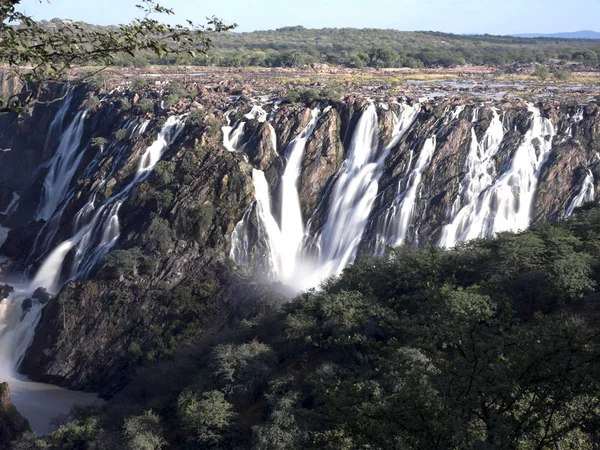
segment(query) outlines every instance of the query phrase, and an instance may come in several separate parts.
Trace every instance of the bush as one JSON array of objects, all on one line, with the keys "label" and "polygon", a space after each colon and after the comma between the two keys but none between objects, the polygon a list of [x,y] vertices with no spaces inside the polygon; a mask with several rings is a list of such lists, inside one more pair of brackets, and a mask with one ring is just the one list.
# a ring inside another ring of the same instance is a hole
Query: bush
[{"label": "bush", "polygon": [[183,156],[180,163],[181,170],[186,174],[191,174],[195,172],[198,162],[197,158],[194,154],[190,152],[186,152]]},{"label": "bush", "polygon": [[125,250],[115,250],[108,254],[105,259],[105,263],[102,269],[102,274],[108,278],[119,278],[122,276],[127,277],[132,276],[137,274],[137,271],[139,260],[142,256],[141,250],[137,247]]},{"label": "bush", "polygon": [[12,443],[12,450],[47,450],[48,448],[47,442],[44,438],[38,437],[35,433],[31,432],[26,432],[18,439]]},{"label": "bush", "polygon": [[566,81],[571,79],[573,74],[567,71],[558,71],[553,74],[554,79],[561,81]]},{"label": "bush", "polygon": [[103,151],[105,146],[108,142],[106,138],[100,137],[96,137],[91,140],[91,146],[95,148],[97,148],[101,151]]},{"label": "bush", "polygon": [[168,189],[164,189],[166,190],[159,191],[154,194],[158,204],[159,210],[163,211],[162,210],[167,208],[172,204],[174,197],[173,192]]},{"label": "bush", "polygon": [[166,95],[163,99],[164,103],[164,109],[168,109],[175,105],[179,102],[181,98],[177,95],[173,94],[168,94],[170,95]]},{"label": "bush", "polygon": [[290,103],[298,103],[300,100],[300,93],[297,91],[292,91],[288,93],[287,96],[286,100]]},{"label": "bush", "polygon": [[276,361],[275,355],[269,346],[256,341],[239,345],[229,344],[223,344],[215,347],[212,354],[214,374],[215,379],[229,391],[245,394],[252,398],[264,387]]},{"label": "bush", "polygon": [[90,78],[88,82],[91,87],[95,90],[106,90],[108,87],[108,83],[110,79],[110,73],[104,71],[95,74]]},{"label": "bush", "polygon": [[173,242],[175,238],[174,232],[171,228],[168,221],[159,217],[154,217],[148,229],[142,238],[151,251],[161,254],[169,252],[173,247]]},{"label": "bush", "polygon": [[145,275],[152,275],[155,273],[157,261],[153,258],[149,257],[145,257],[140,264],[139,269],[140,274]]},{"label": "bush", "polygon": [[183,83],[179,81],[170,81],[167,91],[168,94],[173,96],[177,98],[184,98],[188,96],[189,96],[189,93],[186,89],[184,83]]},{"label": "bush", "polygon": [[86,99],[85,106],[87,110],[93,111],[97,109],[100,106],[101,102],[99,98],[95,95],[91,95]]},{"label": "bush", "polygon": [[304,103],[306,105],[310,105],[316,101],[320,100],[321,98],[319,91],[314,89],[302,89],[300,92],[300,101]]},{"label": "bush", "polygon": [[340,101],[342,94],[342,90],[340,85],[329,84],[321,90],[320,95],[321,99],[325,101]]},{"label": "bush", "polygon": [[190,391],[183,392],[179,397],[177,403],[177,410],[184,427],[191,432],[195,441],[207,446],[214,447],[223,445],[228,436],[228,431],[231,430],[235,414],[233,407],[225,398],[224,393],[214,390],[205,393],[201,396],[197,393]]},{"label": "bush", "polygon": [[160,450],[168,444],[162,436],[162,428],[159,417],[155,413],[150,410],[145,412],[143,415],[130,417],[125,420],[124,428],[123,432],[128,449],[133,450]]},{"label": "bush", "polygon": [[131,89],[135,91],[139,91],[145,88],[149,85],[149,80],[145,78],[139,77],[132,79],[131,85]]},{"label": "bush", "polygon": [[290,103],[303,103],[307,106],[311,106],[314,102],[323,101],[339,101],[342,94],[341,86],[333,84],[329,84],[320,90],[303,88],[296,91],[292,91],[288,92],[286,100]]},{"label": "bush", "polygon": [[175,222],[175,227],[179,235],[195,240],[199,240],[202,232],[209,229],[214,219],[214,206],[210,203],[205,203],[195,208],[183,210],[180,211]]},{"label": "bush", "polygon": [[122,129],[117,130],[114,134],[114,139],[118,142],[119,142],[125,139],[127,135],[127,130],[122,128]]},{"label": "bush", "polygon": [[176,169],[175,163],[168,161],[159,161],[156,165],[154,171],[154,177],[157,186],[162,186],[170,184],[173,182]]},{"label": "bush", "polygon": [[53,450],[56,449],[83,449],[88,448],[86,443],[94,442],[100,433],[97,419],[91,418],[86,420],[74,422],[67,425],[63,425],[50,436],[48,448]]},{"label": "bush", "polygon": [[136,108],[139,114],[148,114],[153,113],[155,109],[154,104],[154,103],[151,99],[147,98],[143,98],[136,104]]},{"label": "bush", "polygon": [[186,125],[192,127],[199,127],[203,124],[204,112],[200,110],[196,110],[191,112],[188,116],[186,120]]},{"label": "bush", "polygon": [[544,66],[540,66],[536,68],[537,69],[533,72],[532,76],[536,77],[543,81],[544,80],[545,80],[549,77],[550,73],[549,69]]}]

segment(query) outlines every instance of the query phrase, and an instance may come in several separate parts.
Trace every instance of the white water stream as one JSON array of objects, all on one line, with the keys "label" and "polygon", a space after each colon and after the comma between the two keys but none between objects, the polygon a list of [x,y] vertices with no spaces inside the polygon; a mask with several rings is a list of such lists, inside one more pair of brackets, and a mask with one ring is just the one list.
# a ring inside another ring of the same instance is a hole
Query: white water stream
[{"label": "white water stream", "polygon": [[476,211],[481,193],[491,186],[496,176],[496,168],[493,159],[499,151],[505,132],[501,119],[497,111],[493,110],[493,116],[489,126],[482,139],[478,142],[474,127],[472,128],[470,149],[465,166],[465,175],[459,187],[459,194],[452,207],[450,224],[444,227],[439,245],[449,248],[453,247],[459,242],[474,238],[470,233],[478,234],[482,231],[473,226],[473,221],[477,216]]},{"label": "white water stream", "polygon": [[[443,245],[451,246],[458,242],[476,238],[492,236],[504,231],[522,231],[530,225],[534,198],[541,170],[549,155],[555,133],[554,126],[550,120],[541,116],[540,110],[528,104],[528,109],[533,115],[530,127],[524,136],[521,144],[515,152],[510,165],[506,171],[485,188],[479,187],[480,193],[469,201],[451,225]],[[500,135],[500,125],[492,123],[492,131],[488,130],[489,140],[486,151],[490,153],[494,152]],[[480,164],[487,164],[485,155]],[[488,178],[483,185],[490,183]]]},{"label": "white water stream", "polygon": [[[388,246],[397,246],[414,240],[411,226],[418,226],[415,215],[423,187],[423,176],[432,163],[437,148],[437,136],[463,113],[465,107],[446,108],[443,118],[436,124],[431,136],[410,152],[404,175],[400,177],[395,198],[376,217],[372,217],[379,190],[379,181],[390,153],[412,126],[421,108],[401,104],[395,118],[393,136],[388,146],[380,150],[379,123],[376,105],[371,104],[363,112],[354,130],[345,160],[333,179],[313,218],[303,217],[298,192],[298,184],[305,145],[319,119],[319,114],[313,110],[311,124],[289,144],[285,153],[287,164],[280,182],[281,204],[272,206],[273,197],[264,174],[255,169],[253,175],[256,200],[233,231],[231,257],[240,267],[260,266],[270,281],[281,281],[300,290],[316,286],[325,278],[338,274],[357,257],[368,223],[373,223],[374,254],[382,254]],[[520,231],[530,226],[535,195],[542,168],[550,153],[556,132],[553,123],[531,104],[527,106],[532,118],[530,126],[508,161],[496,168],[497,161],[506,133],[501,114],[491,107],[491,119],[481,139],[476,138],[475,126],[482,119],[484,105],[473,108],[471,138],[462,176],[458,182],[458,193],[447,207],[446,225],[442,228],[439,244],[448,248],[474,238],[491,236],[503,231]],[[247,120],[271,120],[273,116],[256,106],[234,125],[230,120],[231,112],[226,114],[227,124],[223,129],[223,144],[228,150],[243,153],[247,140],[245,125]],[[595,197],[593,174],[589,172],[580,190],[565,212],[570,215],[575,208]],[[280,222],[274,216],[274,210],[282,212]],[[276,142],[276,133],[271,125],[272,140]],[[380,104],[382,109],[390,111],[389,105]],[[574,120],[579,122],[583,116],[579,113]]]},{"label": "white water stream", "polygon": [[378,232],[376,240],[376,254],[382,254],[388,245],[397,246],[403,244],[406,238],[409,226],[413,217],[416,202],[423,173],[430,165],[436,149],[436,137],[434,136],[425,141],[422,148],[414,168],[410,172],[406,181],[403,179],[399,182],[397,195],[392,205],[383,215],[378,228]]},{"label": "white water stream", "polygon": [[[149,175],[168,147],[178,136],[184,125],[184,116],[175,116],[168,119],[156,139],[143,154],[137,171],[130,183],[99,206],[95,205],[96,193],[103,183],[91,194],[90,199],[75,216],[73,222],[74,228],[72,237],[59,244],[48,254],[31,281],[27,283],[13,283],[6,281],[16,289],[7,299],[0,299],[0,381],[7,381],[13,393],[13,402],[24,416],[29,419],[34,431],[44,434],[50,430],[49,421],[56,416],[67,415],[74,404],[89,404],[99,401],[95,395],[65,390],[54,386],[31,382],[17,373],[17,368],[32,340],[43,306],[35,300],[31,300],[31,307],[24,312],[22,305],[25,299],[30,298],[38,287],[42,287],[54,295],[68,279],[83,278],[106,254],[116,243],[120,235],[119,208],[133,187]],[[62,136],[56,154],[53,158],[45,181],[42,201],[36,217],[49,220],[60,204],[65,202],[74,173],[78,170],[84,151],[80,149],[86,113],[81,110]],[[75,249],[72,268],[65,271],[64,261],[68,253]],[[139,136],[146,131],[149,122],[142,122],[135,128],[134,133]]]},{"label": "white water stream", "polygon": [[588,169],[587,173],[581,188],[579,192],[575,198],[571,202],[567,209],[566,215],[571,216],[576,208],[580,207],[586,203],[595,200],[595,192],[594,177],[592,171]]},{"label": "white water stream", "polygon": [[[329,199],[326,219],[321,229],[314,232],[303,217],[298,191],[298,184],[305,147],[320,119],[329,109],[311,111],[311,120],[304,130],[289,143],[286,153],[287,164],[281,180],[281,224],[273,218],[269,189],[263,173],[255,169],[253,175],[256,201],[233,232],[231,256],[239,266],[247,267],[251,263],[249,230],[253,221],[258,222],[257,239],[263,249],[262,259],[269,259],[263,266],[268,267],[268,278],[273,281],[281,281],[298,289],[303,289],[314,286],[327,277],[338,274],[349,264],[354,261],[375,200],[378,193],[378,182],[391,149],[395,147],[417,117],[420,106],[400,105],[398,113],[394,113],[394,126],[389,144],[380,151],[377,109],[374,104],[370,104],[362,114],[353,135],[347,158],[336,175]],[[243,151],[244,141],[243,121],[232,126],[228,118],[228,125],[223,128],[224,138],[223,145],[231,151]],[[244,117],[249,119],[267,116],[254,110]],[[316,249],[316,254],[307,255],[307,248]],[[273,142],[276,141],[275,131],[271,126]],[[231,147],[234,142],[240,147],[236,148]]]}]

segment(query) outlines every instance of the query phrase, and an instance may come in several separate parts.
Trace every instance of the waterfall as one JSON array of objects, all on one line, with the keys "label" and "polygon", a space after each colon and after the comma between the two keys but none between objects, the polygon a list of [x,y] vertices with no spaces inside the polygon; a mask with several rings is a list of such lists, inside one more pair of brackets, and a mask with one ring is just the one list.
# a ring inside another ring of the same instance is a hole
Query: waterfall
[{"label": "waterfall", "polygon": [[[49,253],[28,285],[20,287],[7,299],[0,302],[0,369],[9,369],[13,372],[33,339],[34,331],[41,313],[42,306],[35,302],[22,318],[21,307],[22,300],[31,296],[35,289],[42,287],[53,293],[57,293],[63,285],[63,268],[67,255],[74,250],[73,266],[68,274],[72,280],[84,278],[115,245],[120,235],[119,210],[132,188],[149,175],[167,147],[175,140],[184,127],[184,116],[175,116],[168,119],[152,145],[148,147],[141,159],[139,167],[132,181],[118,193],[108,199],[96,210],[95,203],[96,191],[92,192],[88,201],[74,217],[75,231],[71,237],[58,245]],[[70,154],[65,160],[79,161],[80,156]],[[65,181],[59,189],[66,190],[69,184]],[[64,170],[57,162],[56,173]],[[74,122],[81,120],[84,114],[80,113]],[[74,131],[66,131],[65,136],[69,133],[78,134]],[[77,166],[68,170],[75,172]]]},{"label": "waterfall", "polygon": [[460,115],[464,110],[465,109],[465,105],[459,105],[456,107],[455,108],[450,117],[450,121],[456,120],[459,119]]},{"label": "waterfall", "polygon": [[[541,116],[540,110],[528,104],[528,110],[533,116],[530,127],[523,138],[522,142],[514,154],[509,168],[495,180],[493,184],[481,192],[475,206],[471,205],[472,210],[465,210],[470,213],[468,223],[464,225],[460,236],[455,236],[454,240],[458,242],[471,239],[492,236],[503,231],[518,231],[526,229],[530,224],[534,198],[540,173],[542,168],[548,157],[551,149],[555,132],[554,126],[550,120]],[[452,239],[448,239],[446,245],[450,244]]]},{"label": "waterfall", "polygon": [[[225,113],[225,118],[228,124],[221,128],[223,135],[223,144],[226,149],[231,152],[243,152],[243,146],[246,122],[240,119],[236,124],[232,124],[230,116],[236,112],[236,110],[232,110]],[[256,120],[259,122],[264,122],[267,120],[268,116],[265,110],[260,106],[254,105],[250,111],[242,117],[248,120]],[[276,148],[276,136],[274,136],[274,141],[273,148]],[[269,122],[269,127],[274,131],[274,130]]]},{"label": "waterfall", "polygon": [[31,283],[32,288],[42,287],[52,293],[56,293],[58,289],[60,275],[64,260],[69,251],[75,246],[77,235],[76,237],[63,242],[55,248],[45,260],[38,270],[34,278]]},{"label": "waterfall", "polygon": [[86,117],[87,111],[80,111],[70,125],[62,135],[59,146],[52,160],[49,171],[44,182],[43,191],[43,197],[36,215],[36,220],[47,220],[52,216],[56,209],[63,199],[67,190],[83,156],[83,152],[77,152],[80,146],[83,133],[84,123]]},{"label": "waterfall", "polygon": [[[58,283],[62,269],[63,262],[66,255],[71,249],[76,248],[73,268],[71,272],[73,278],[80,278],[91,270],[99,261],[116,243],[120,233],[118,213],[122,203],[134,186],[150,174],[166,149],[177,137],[182,130],[184,125],[183,116],[172,116],[166,122],[153,143],[149,146],[141,157],[138,169],[132,181],[118,193],[107,199],[103,205],[98,208],[90,221],[86,224],[86,219],[94,212],[95,192],[93,192],[90,199],[75,216],[75,232],[71,238],[58,245],[46,259],[38,271],[32,282],[32,287],[44,287],[50,290],[60,287]],[[79,270],[81,265],[85,271]]]},{"label": "waterfall", "polygon": [[304,224],[298,189],[298,181],[300,174],[301,164],[307,141],[316,127],[321,111],[317,108],[311,111],[311,120],[304,130],[290,143],[286,152],[287,164],[282,179],[281,212],[281,232],[279,254],[282,280],[288,281],[293,277],[304,236]]},{"label": "waterfall", "polygon": [[[298,182],[303,157],[307,141],[313,133],[319,120],[331,108],[311,110],[311,121],[289,144],[285,152],[287,163],[281,181],[281,194],[280,198],[281,224],[273,216],[268,185],[261,171],[254,169],[253,178],[256,200],[248,209],[232,234],[231,258],[241,267],[248,267],[254,262],[255,267],[261,266],[269,280],[284,282],[300,289],[314,286],[328,276],[340,273],[355,258],[378,191],[378,182],[389,154],[413,124],[420,110],[420,106],[399,105],[397,113],[393,112],[393,129],[389,144],[379,152],[377,111],[374,104],[370,104],[361,115],[352,139],[347,158],[336,175],[330,193],[326,221],[313,238],[310,226],[306,229],[298,193]],[[223,127],[224,145],[229,151],[243,152],[244,132],[242,120],[233,127],[227,113],[227,126]],[[253,111],[243,117],[260,120],[269,117],[253,107]],[[276,142],[275,130],[269,125],[274,146]]]},{"label": "waterfall", "polygon": [[316,238],[318,252],[316,273],[301,281],[313,285],[317,279],[324,279],[331,275],[338,274],[355,256],[374,201],[378,191],[378,173],[379,165],[376,159],[378,147],[378,119],[375,104],[370,104],[359,119],[348,152],[348,157],[337,174],[330,197],[325,224]]},{"label": "waterfall", "polygon": [[473,230],[473,222],[480,195],[484,191],[491,186],[496,175],[496,170],[493,158],[498,152],[505,134],[501,118],[496,110],[492,110],[493,116],[489,126],[480,142],[478,142],[474,128],[471,129],[471,139],[470,150],[464,168],[465,175],[459,186],[459,193],[452,207],[450,215],[450,223],[443,228],[439,245],[449,248],[455,246],[457,242],[461,242],[472,238],[467,234]]},{"label": "waterfall", "polygon": [[265,265],[270,268],[269,278],[273,280],[279,279],[281,262],[280,256],[282,248],[281,232],[271,210],[271,203],[268,184],[263,172],[253,168],[253,183],[255,191],[257,217],[262,236],[258,236],[265,244],[265,246],[268,250],[268,258]]},{"label": "waterfall", "polygon": [[29,310],[25,313],[22,308],[22,299],[30,296],[32,292],[28,286],[14,285],[15,290],[8,298],[0,300],[0,379],[9,383],[12,393],[12,401],[18,409],[21,414],[27,418],[33,431],[40,434],[46,434],[53,431],[50,421],[51,418],[69,414],[73,405],[89,405],[100,402],[95,394],[72,391],[46,384],[32,382],[17,373],[16,369],[33,339],[36,328],[40,318],[43,305],[34,300]]},{"label": "waterfall", "polygon": [[595,200],[595,194],[594,177],[592,171],[588,169],[587,173],[580,190],[576,197],[572,201],[568,207],[566,213],[567,216],[571,216],[576,208],[580,207],[586,203]]},{"label": "waterfall", "polygon": [[[436,147],[436,137],[434,136],[425,141],[418,158],[415,167],[411,170],[406,179],[406,184],[404,178],[399,181],[397,194],[392,204],[384,214],[378,225],[378,230],[376,238],[376,254],[382,254],[388,245],[398,246],[404,243],[412,219],[423,172],[431,163]],[[402,186],[406,186],[405,190]]]},{"label": "waterfall", "polygon": [[[295,273],[304,237],[304,224],[298,190],[298,183],[302,159],[308,139],[312,136],[319,120],[330,108],[321,111],[318,107],[311,111],[311,119],[305,128],[291,141],[286,150],[287,163],[281,181],[281,195],[280,199],[281,223],[277,223],[272,212],[269,186],[262,171],[253,168],[253,182],[256,202],[251,205],[241,221],[237,224],[232,237],[232,247],[229,256],[241,267],[247,267],[250,262],[251,238],[249,230],[252,226],[252,220],[256,219],[258,225],[256,240],[263,253],[260,257],[267,270],[266,277],[272,281],[290,281]],[[230,125],[223,128],[224,145],[229,151],[240,152],[244,147],[233,147],[232,143],[238,145],[244,140],[243,129],[244,122],[240,122],[233,129]],[[262,108],[255,106],[245,117],[251,120],[267,121],[267,115]],[[269,124],[272,142],[276,150],[276,136],[274,128]],[[241,130],[235,138],[231,138],[231,134],[235,134],[237,130]]]},{"label": "waterfall", "polygon": [[317,249],[316,262],[308,265],[313,271],[308,274],[298,273],[295,286],[302,288],[313,287],[323,280],[333,275],[337,275],[355,259],[379,189],[379,180],[383,172],[384,165],[391,151],[399,142],[414,122],[420,110],[420,106],[400,105],[398,114],[394,113],[394,125],[390,142],[378,156],[378,119],[375,105],[370,104],[363,113],[357,124],[348,153],[348,157],[336,175],[329,200],[325,224],[315,237],[306,236],[307,245]]},{"label": "waterfall", "polygon": [[162,156],[163,153],[176,138],[182,130],[184,125],[183,116],[170,116],[167,120],[153,144],[148,148],[140,160],[140,164],[133,183],[137,182],[144,176],[152,171]]},{"label": "waterfall", "polygon": [[48,151],[53,138],[56,136],[60,136],[65,118],[70,108],[72,101],[74,90],[68,87],[70,86],[65,86],[65,89],[62,94],[66,96],[50,125],[46,137],[44,147],[44,154]]},{"label": "waterfall", "polygon": [[[280,265],[278,255],[278,250],[280,246],[280,228],[272,215],[268,184],[262,171],[253,168],[253,181],[255,200],[245,213],[243,218],[236,226],[232,235],[232,244],[230,256],[239,267],[249,267],[251,263],[251,253],[253,245],[257,247],[255,258],[259,258],[259,261],[254,260],[254,265],[262,269],[262,274],[268,281],[277,281],[280,277]],[[255,225],[256,230],[251,231]]]}]

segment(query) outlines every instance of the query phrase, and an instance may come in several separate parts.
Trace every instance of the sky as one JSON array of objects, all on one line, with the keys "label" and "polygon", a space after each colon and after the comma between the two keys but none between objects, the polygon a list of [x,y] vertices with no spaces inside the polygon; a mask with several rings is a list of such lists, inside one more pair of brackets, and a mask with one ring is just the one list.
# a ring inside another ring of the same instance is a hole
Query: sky
[{"label": "sky", "polygon": [[[216,16],[228,23],[238,23],[237,31],[247,31],[273,29],[285,26],[301,25],[308,28],[343,27],[366,28],[389,28],[406,31],[427,30],[466,34],[470,33],[483,34],[548,33],[599,29],[600,0],[579,0],[568,2],[561,0],[160,0],[161,5],[175,9],[178,20],[167,20],[172,23],[183,23],[186,18],[202,24],[207,16]],[[59,17],[103,25],[125,23],[136,17],[136,0],[49,0],[22,0],[20,10],[29,14],[38,20]]]}]

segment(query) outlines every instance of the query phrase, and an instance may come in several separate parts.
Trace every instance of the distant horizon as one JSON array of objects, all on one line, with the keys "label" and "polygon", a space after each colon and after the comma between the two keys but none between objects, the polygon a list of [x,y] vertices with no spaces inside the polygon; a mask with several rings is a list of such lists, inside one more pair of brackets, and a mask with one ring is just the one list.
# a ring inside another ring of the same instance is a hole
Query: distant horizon
[{"label": "distant horizon", "polygon": [[[505,37],[539,36],[562,35],[581,33],[595,33],[600,35],[600,31],[590,29],[569,31],[541,32],[528,31],[506,34],[498,34],[487,32],[471,32],[461,33],[431,29],[412,29],[414,30],[384,27],[374,27],[336,26],[314,27],[298,24],[290,24],[271,28],[264,29],[244,30],[239,28],[234,28],[229,32],[240,33],[247,33],[276,31],[281,29],[301,27],[308,30],[331,29],[355,29],[359,30],[363,29],[388,30],[411,33],[439,33],[456,35],[461,36],[481,36],[485,35]],[[62,20],[71,20],[84,22],[96,26],[118,26],[118,23],[106,24],[102,24],[90,22],[83,20],[79,20],[68,17],[53,17],[49,19],[45,18],[36,20],[44,20],[49,21],[57,19]]]},{"label": "distant horizon", "polygon": [[[501,5],[491,0],[372,0],[367,4],[361,0],[331,0],[327,2],[320,0],[306,0],[302,4],[268,0],[205,0],[199,4],[183,0],[160,0],[161,5],[175,9],[175,17],[164,17],[169,24],[182,23],[189,19],[197,23],[206,23],[206,17],[216,16],[230,24],[235,23],[239,24],[238,32],[266,31],[300,24],[310,29],[333,28],[351,28],[392,29],[400,31],[421,31],[430,30],[461,35],[476,34],[507,36],[518,34],[548,34],[565,33],[564,29],[580,31],[593,30],[597,25],[596,17],[600,16],[600,3],[595,0],[580,0],[576,8],[564,8],[563,2],[556,0],[532,0],[524,4],[521,0],[505,0]],[[52,0],[48,3],[37,0],[21,0],[18,9],[38,20],[50,20],[54,18],[70,19],[100,25],[113,25],[129,22],[140,15],[135,7],[136,0],[106,0],[98,4],[73,0]]]}]

